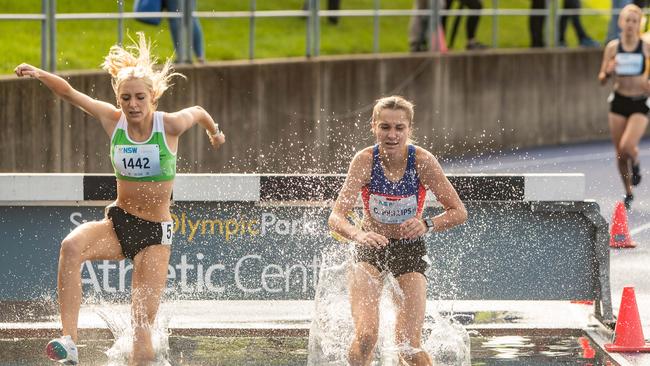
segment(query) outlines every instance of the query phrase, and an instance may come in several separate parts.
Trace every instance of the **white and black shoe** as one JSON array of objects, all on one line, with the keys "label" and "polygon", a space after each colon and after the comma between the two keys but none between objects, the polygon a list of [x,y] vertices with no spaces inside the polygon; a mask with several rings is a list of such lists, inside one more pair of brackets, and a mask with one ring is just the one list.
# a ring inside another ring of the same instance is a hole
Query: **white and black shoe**
[{"label": "white and black shoe", "polygon": [[63,337],[51,340],[47,345],[45,349],[47,355],[50,360],[56,361],[62,364],[67,365],[78,365],[78,351],[76,346],[74,342],[70,336],[63,336]]},{"label": "white and black shoe", "polygon": [[641,181],[640,165],[637,161],[637,163],[632,165],[632,178],[631,182],[633,186],[635,186],[639,185]]},{"label": "white and black shoe", "polygon": [[626,194],[624,198],[624,204],[626,209],[629,210],[631,207],[632,202],[634,199],[634,198],[633,194]]}]

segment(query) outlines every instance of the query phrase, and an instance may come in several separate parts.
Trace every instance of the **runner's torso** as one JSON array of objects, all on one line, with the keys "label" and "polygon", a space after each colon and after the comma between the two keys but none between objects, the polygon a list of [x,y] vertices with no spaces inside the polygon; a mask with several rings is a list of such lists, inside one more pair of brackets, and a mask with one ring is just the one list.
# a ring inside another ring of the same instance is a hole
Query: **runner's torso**
[{"label": "runner's torso", "polygon": [[370,182],[362,188],[362,197],[364,205],[364,226],[365,230],[371,230],[390,238],[400,238],[398,225],[413,217],[421,217],[426,194],[426,190],[420,181],[416,167],[416,148],[412,145],[407,146],[407,161],[403,176],[397,181],[391,181],[386,177],[379,152],[379,148],[376,144],[372,150],[373,155]]}]

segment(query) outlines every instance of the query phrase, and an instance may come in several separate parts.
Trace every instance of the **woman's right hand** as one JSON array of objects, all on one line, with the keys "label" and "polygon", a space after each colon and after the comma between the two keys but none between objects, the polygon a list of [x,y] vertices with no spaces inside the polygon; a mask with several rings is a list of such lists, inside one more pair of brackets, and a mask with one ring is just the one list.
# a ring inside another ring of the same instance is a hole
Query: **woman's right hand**
[{"label": "woman's right hand", "polygon": [[615,72],[616,63],[614,59],[608,61],[606,65],[605,70],[600,72],[598,76],[601,85],[605,85],[610,76]]},{"label": "woman's right hand", "polygon": [[376,233],[372,231],[361,231],[353,236],[352,240],[359,244],[364,245],[375,248],[380,249],[388,245],[389,241],[385,236]]},{"label": "woman's right hand", "polygon": [[218,131],[218,133],[214,135],[212,135],[207,131],[206,131],[208,135],[210,142],[213,147],[213,148],[218,149],[221,145],[225,143],[226,139],[225,135],[222,131]]},{"label": "woman's right hand", "polygon": [[608,75],[604,72],[600,72],[598,76],[598,80],[599,80],[601,86],[606,84],[608,79]]},{"label": "woman's right hand", "polygon": [[608,75],[613,75],[615,71],[616,67],[616,63],[617,64],[615,59],[612,59],[608,61],[608,62],[605,69],[605,73]]},{"label": "woman's right hand", "polygon": [[18,77],[22,77],[27,76],[34,78],[38,78],[40,69],[26,63],[22,63],[16,67],[14,71]]}]

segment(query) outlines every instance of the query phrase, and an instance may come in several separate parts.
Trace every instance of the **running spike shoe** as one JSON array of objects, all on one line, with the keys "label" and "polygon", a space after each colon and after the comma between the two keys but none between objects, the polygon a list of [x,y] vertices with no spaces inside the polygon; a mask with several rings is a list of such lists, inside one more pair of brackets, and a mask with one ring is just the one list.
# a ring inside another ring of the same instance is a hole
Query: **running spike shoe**
[{"label": "running spike shoe", "polygon": [[625,208],[629,210],[631,206],[632,202],[634,198],[635,197],[631,194],[626,194],[624,198],[624,202]]},{"label": "running spike shoe", "polygon": [[640,164],[638,163],[632,165],[632,185],[636,186],[639,184],[640,184],[642,176],[641,177],[640,168]]},{"label": "running spike shoe", "polygon": [[63,336],[63,337],[51,340],[47,345],[45,349],[47,355],[50,360],[56,361],[62,364],[67,365],[78,365],[78,351],[76,346],[74,342],[70,336]]}]

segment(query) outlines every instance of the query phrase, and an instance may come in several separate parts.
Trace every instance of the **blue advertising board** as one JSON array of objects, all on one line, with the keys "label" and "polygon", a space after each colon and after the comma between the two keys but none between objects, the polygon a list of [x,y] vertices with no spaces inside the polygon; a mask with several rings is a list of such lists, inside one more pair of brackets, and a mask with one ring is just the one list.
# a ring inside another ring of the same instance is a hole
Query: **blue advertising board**
[{"label": "blue advertising board", "polygon": [[[597,229],[585,216],[583,211],[591,209],[589,205],[573,212],[555,211],[535,211],[531,202],[467,202],[469,217],[464,225],[425,237],[431,264],[428,283],[430,295],[436,298],[475,299],[593,299],[599,296],[600,273],[608,268],[596,252],[602,243],[594,240]],[[177,202],[173,207],[174,235],[171,260],[168,269],[168,289],[178,298],[219,299],[313,299],[323,248],[334,245],[346,245],[331,238],[327,224],[330,208],[323,206],[290,206],[242,202]],[[0,300],[24,300],[55,295],[58,253],[61,240],[80,223],[103,218],[103,207],[87,206],[0,206],[0,243]],[[127,296],[130,288],[131,261],[89,261],[83,265],[82,281],[85,292],[96,292],[105,298]],[[424,213],[433,216],[441,209],[429,206]]]}]

